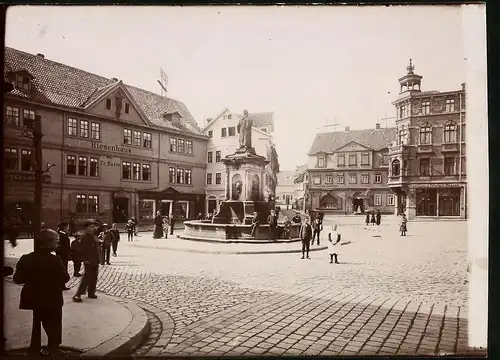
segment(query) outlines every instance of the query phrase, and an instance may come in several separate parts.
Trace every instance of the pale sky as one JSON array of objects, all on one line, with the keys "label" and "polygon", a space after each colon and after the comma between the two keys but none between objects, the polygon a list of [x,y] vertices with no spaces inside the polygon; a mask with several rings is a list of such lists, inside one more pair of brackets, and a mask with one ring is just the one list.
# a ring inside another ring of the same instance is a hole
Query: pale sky
[{"label": "pale sky", "polygon": [[6,45],[30,53],[43,53],[46,58],[110,78],[114,76],[128,84],[159,93],[159,68],[163,68],[169,77],[168,97],[183,101],[201,126],[207,117],[215,117],[225,106],[235,112],[262,112],[275,111],[275,141],[282,170],[291,170],[305,162],[315,135],[326,121],[339,123],[338,131],[348,125],[353,129],[372,128],[384,116],[394,116],[395,111],[390,103],[399,93],[398,78],[405,74],[409,58],[413,59],[416,73],[423,76],[422,90],[456,90],[465,80],[461,6],[324,7],[137,7],[18,6],[7,11]]}]

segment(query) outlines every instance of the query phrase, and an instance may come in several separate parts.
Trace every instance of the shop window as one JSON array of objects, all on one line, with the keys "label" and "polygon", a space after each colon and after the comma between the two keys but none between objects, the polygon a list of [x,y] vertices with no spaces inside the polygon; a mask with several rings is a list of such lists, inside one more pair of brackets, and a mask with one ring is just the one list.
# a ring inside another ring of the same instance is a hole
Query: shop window
[{"label": "shop window", "polygon": [[88,166],[88,162],[87,157],[81,156],[80,156],[78,160],[78,175],[81,176],[87,176]]},{"label": "shop window", "polygon": [[171,183],[175,183],[175,179],[176,171],[175,167],[170,167],[169,170],[169,182]]},{"label": "shop window", "polygon": [[185,176],[186,184],[191,185],[192,183],[192,170],[190,169],[186,169],[185,172]]},{"label": "shop window", "polygon": [[141,146],[141,132],[139,131],[133,131],[133,135],[132,144],[134,146]]},{"label": "shop window", "polygon": [[131,163],[129,162],[124,161],[123,163],[122,161],[122,178],[125,179],[131,179]]},{"label": "shop window", "polygon": [[87,199],[85,194],[77,194],[76,197],[76,212],[79,213],[86,213],[87,211]]},{"label": "shop window", "polygon": [[140,180],[140,164],[138,163],[133,163],[133,171],[132,176],[133,180]]},{"label": "shop window", "polygon": [[5,119],[5,124],[7,125],[19,127],[20,125],[20,110],[19,108],[10,106],[6,106]]},{"label": "shop window", "polygon": [[99,211],[99,200],[98,195],[89,195],[88,198],[88,212],[91,213],[98,213]]},{"label": "shop window", "polygon": [[13,170],[17,170],[18,168],[18,150],[14,148],[5,148],[4,155],[4,169]]},{"label": "shop window", "polygon": [[85,120],[80,120],[80,134],[78,134],[82,137],[87,138],[89,137],[89,122]]},{"label": "shop window", "polygon": [[124,129],[123,132],[123,144],[127,145],[131,145],[132,143],[132,130],[128,129]]},{"label": "shop window", "polygon": [[90,170],[89,175],[92,177],[98,177],[99,175],[99,160],[100,159],[91,157],[90,160]]},{"label": "shop window", "polygon": [[151,166],[148,164],[143,164],[142,167],[142,180],[145,181],[151,181]]},{"label": "shop window", "polygon": [[144,132],[143,135],[143,147],[148,148],[152,148],[152,135],[153,134]]},{"label": "shop window", "polygon": [[77,165],[76,156],[71,155],[67,155],[66,171],[67,175],[76,175],[77,171]]},{"label": "shop window", "polygon": [[327,209],[338,209],[338,207],[337,198],[336,198],[332,196],[327,196],[322,199],[321,200],[320,204],[320,208]]},{"label": "shop window", "polygon": [[91,125],[91,138],[96,140],[100,140],[100,124],[95,122],[92,122]]},{"label": "shop window", "polygon": [[33,171],[33,155],[31,150],[23,149],[21,151],[21,170],[24,171]]},{"label": "shop window", "polygon": [[155,216],[155,200],[143,199],[142,198],[139,202],[139,220],[149,220],[154,218]]}]

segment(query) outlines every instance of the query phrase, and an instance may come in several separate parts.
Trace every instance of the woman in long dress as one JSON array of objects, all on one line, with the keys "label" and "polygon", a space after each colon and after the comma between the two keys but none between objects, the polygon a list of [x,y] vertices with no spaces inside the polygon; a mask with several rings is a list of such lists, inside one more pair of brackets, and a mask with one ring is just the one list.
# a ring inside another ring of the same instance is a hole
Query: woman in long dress
[{"label": "woman in long dress", "polygon": [[160,211],[158,211],[154,221],[154,231],[153,238],[157,239],[163,237],[163,220]]}]

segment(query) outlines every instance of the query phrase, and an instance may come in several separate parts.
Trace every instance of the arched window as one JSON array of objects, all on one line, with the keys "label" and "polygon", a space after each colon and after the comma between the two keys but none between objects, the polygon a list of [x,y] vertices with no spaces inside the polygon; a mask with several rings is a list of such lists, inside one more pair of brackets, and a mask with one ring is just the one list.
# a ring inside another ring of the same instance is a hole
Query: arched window
[{"label": "arched window", "polygon": [[391,167],[391,176],[400,176],[401,168],[400,161],[396,159],[396,160],[393,161]]},{"label": "arched window", "polygon": [[456,142],[456,125],[453,123],[448,123],[444,128],[444,143],[452,143]]},{"label": "arched window", "polygon": [[432,142],[432,129],[430,125],[426,123],[420,127],[419,137],[420,139],[419,143],[424,145],[431,144]]},{"label": "arched window", "polygon": [[323,197],[320,202],[320,208],[327,209],[337,209],[338,207],[337,199],[335,197],[328,195],[324,197]]}]

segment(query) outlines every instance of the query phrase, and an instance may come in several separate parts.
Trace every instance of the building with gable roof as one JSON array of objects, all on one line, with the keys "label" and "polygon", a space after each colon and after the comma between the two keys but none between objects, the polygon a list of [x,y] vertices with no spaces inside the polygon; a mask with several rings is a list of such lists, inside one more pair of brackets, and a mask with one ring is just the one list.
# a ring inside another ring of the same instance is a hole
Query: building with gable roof
[{"label": "building with gable roof", "polygon": [[400,93],[398,97],[393,103],[397,112],[397,139],[389,151],[391,164],[388,186],[397,194],[398,212],[405,212],[410,220],[416,217],[441,217],[445,216],[465,218],[467,213],[466,188],[466,143],[465,139],[466,117],[466,92],[464,83],[461,89],[443,92],[435,91],[421,91],[422,76],[413,73],[415,68],[410,59],[406,74],[399,79]]},{"label": "building with gable roof", "polygon": [[296,199],[294,179],[295,171],[280,171],[277,175],[277,181],[275,201],[278,206],[284,207],[288,206],[290,209],[294,204]]},{"label": "building with gable roof", "polygon": [[[206,161],[206,208],[208,213],[218,212],[220,203],[226,199],[225,184],[226,180],[226,169],[221,160],[226,156],[234,153],[239,146],[239,135],[238,123],[244,114],[234,113],[225,107],[215,118],[207,118],[203,133],[210,138],[207,146]],[[252,140],[252,145],[255,149],[257,155],[264,156],[269,162],[265,167],[266,175],[264,193],[265,197],[276,194],[277,175],[279,171],[279,165],[278,156],[272,136],[274,129],[273,112],[265,113],[249,113],[249,117],[253,119]]]},{"label": "building with gable roof", "polygon": [[307,169],[308,163],[296,167],[294,174],[294,195],[295,201],[294,199],[296,209],[299,210],[305,211],[305,201],[304,201],[306,193],[308,182],[308,178]]},{"label": "building with gable roof", "polygon": [[23,126],[39,115],[42,125],[43,162],[56,165],[44,176],[43,207],[42,221],[51,227],[63,220],[94,217],[104,222],[124,223],[132,216],[136,216],[141,224],[151,223],[157,209],[180,218],[194,218],[197,213],[204,210],[205,198],[205,160],[208,137],[204,135],[184,103],[126,84],[115,78],[107,78],[46,59],[42,54],[35,55],[5,47],[4,81],[14,84],[14,90],[4,96],[4,212],[21,207],[23,220],[28,222],[33,206],[33,153],[31,141],[21,136]]},{"label": "building with gable roof", "polygon": [[387,185],[389,162],[388,154],[390,145],[396,139],[396,128],[382,128],[377,123],[375,129],[361,130],[351,130],[347,127],[342,131],[337,131],[317,134],[308,154],[307,179],[305,193],[305,208],[309,210],[320,210],[325,213],[342,214],[362,213],[366,210],[379,210],[383,213],[394,213],[395,197]]}]

